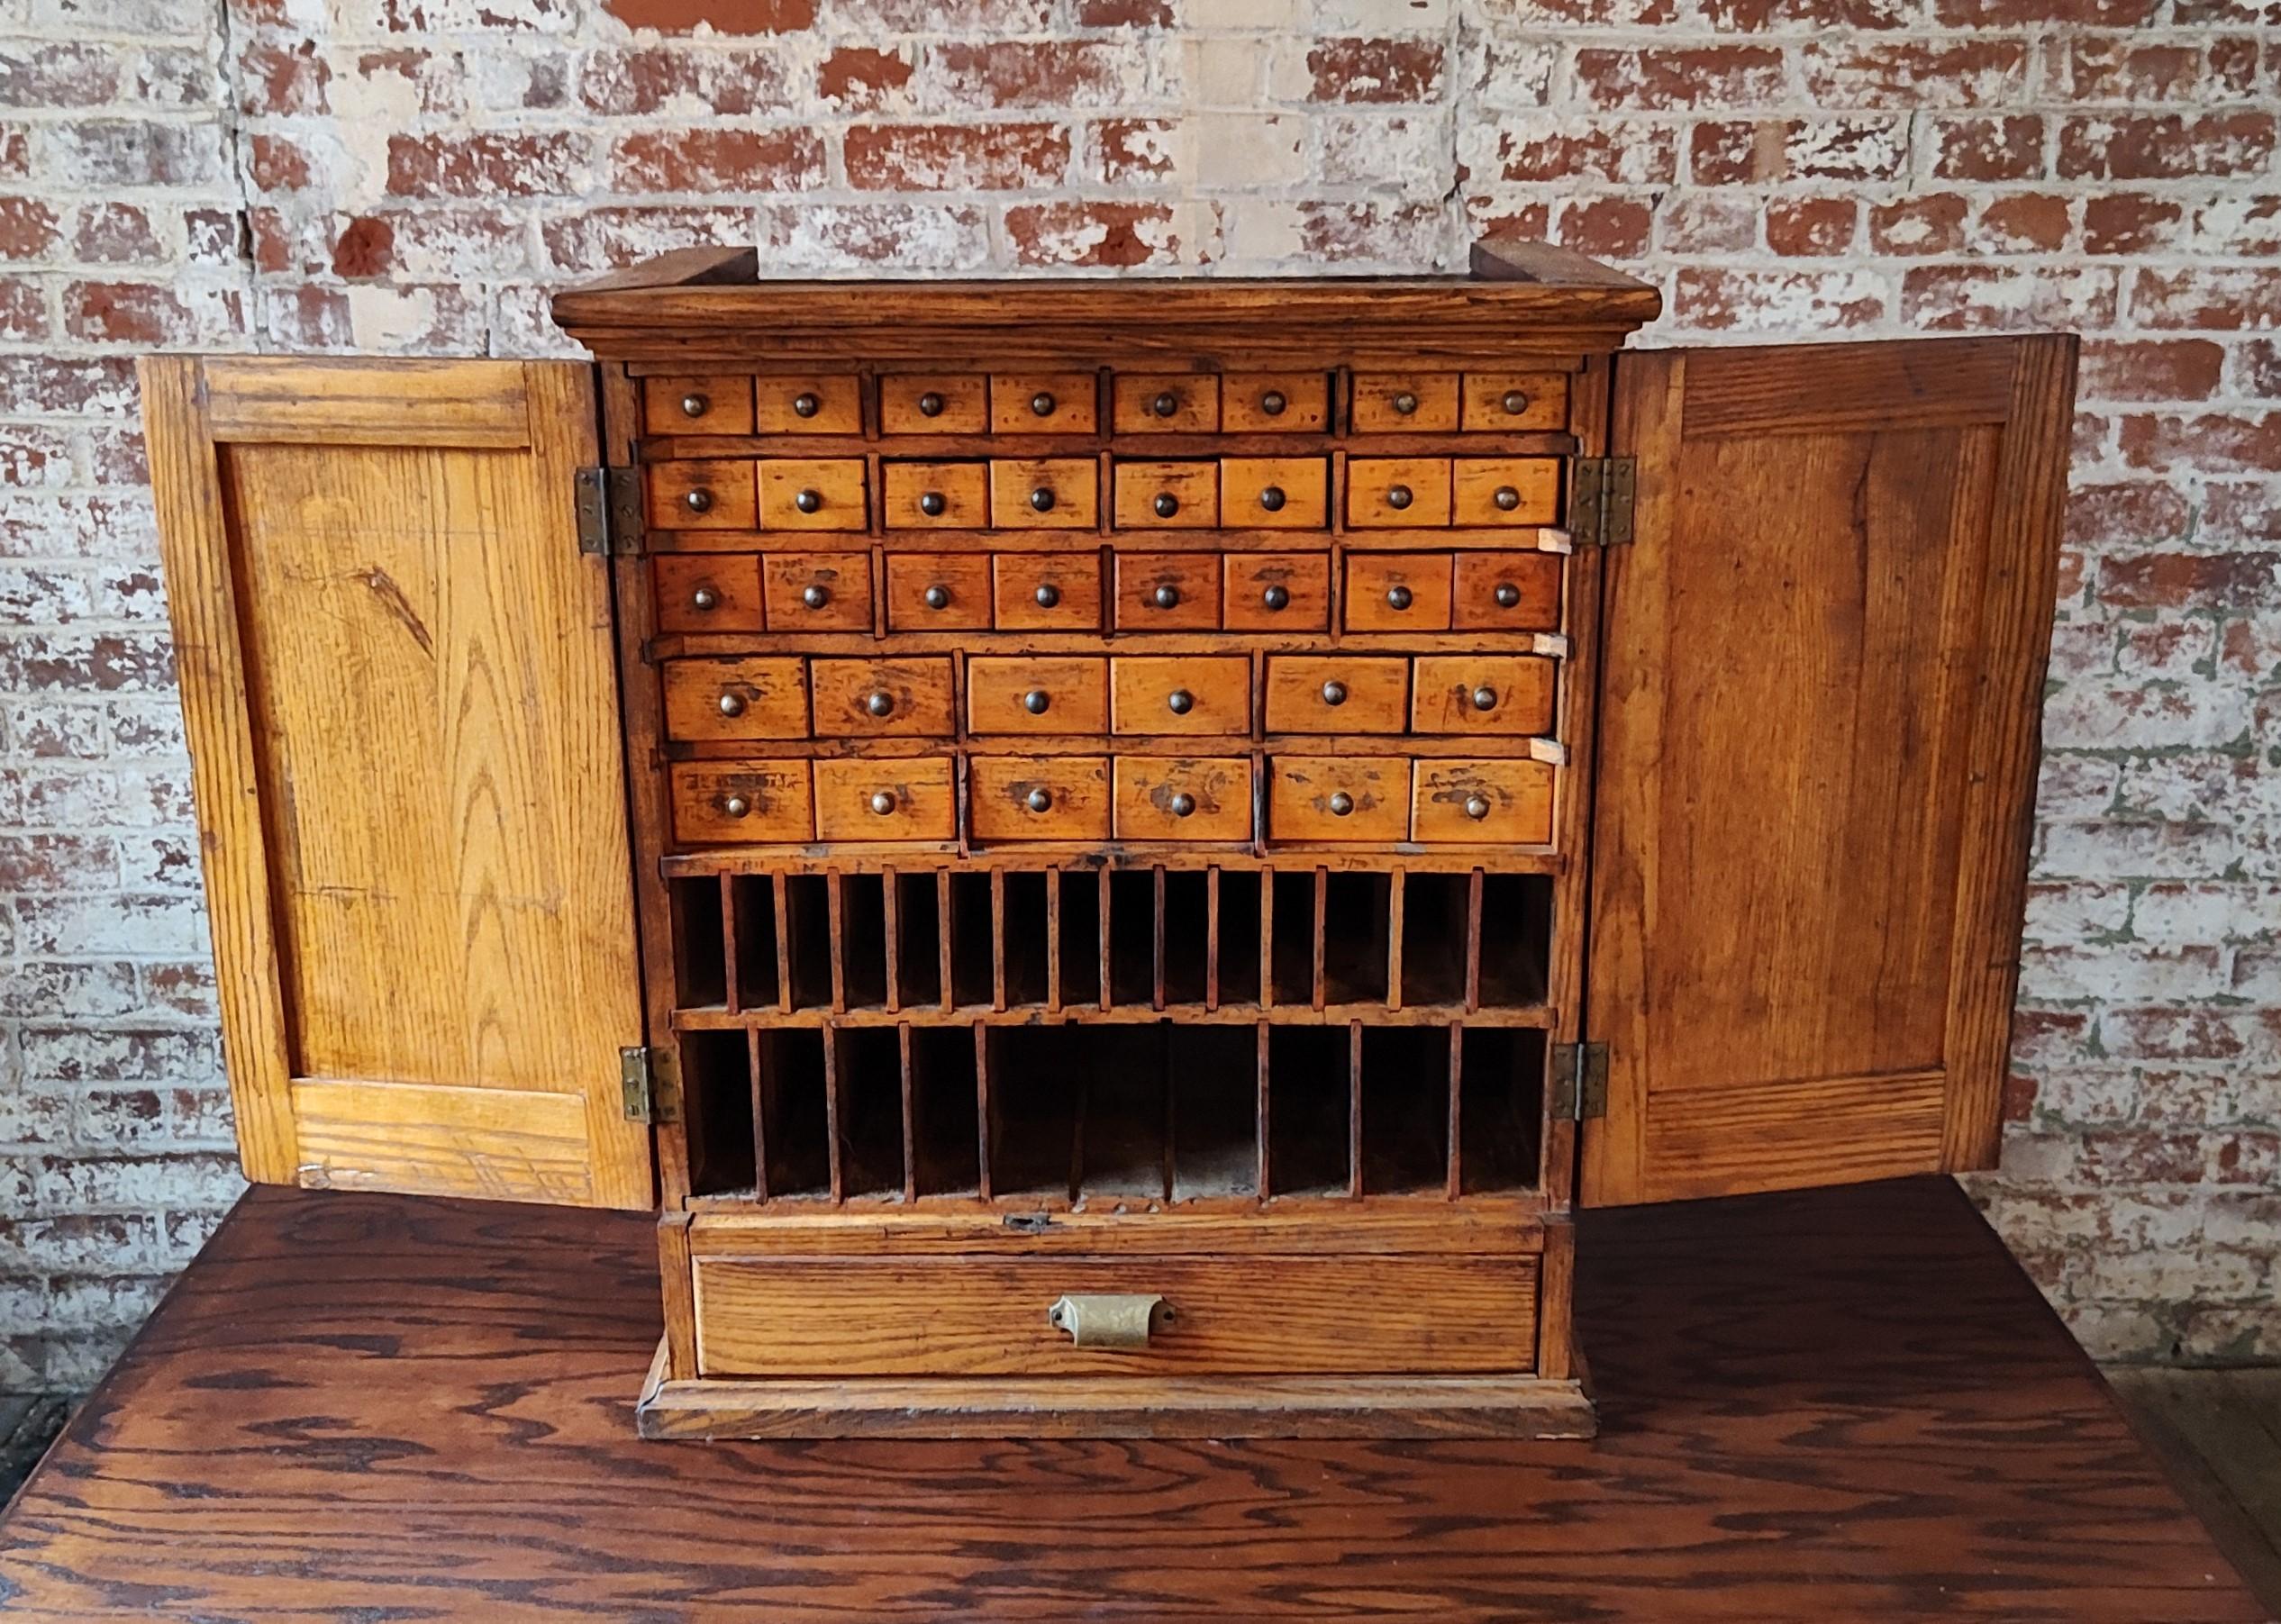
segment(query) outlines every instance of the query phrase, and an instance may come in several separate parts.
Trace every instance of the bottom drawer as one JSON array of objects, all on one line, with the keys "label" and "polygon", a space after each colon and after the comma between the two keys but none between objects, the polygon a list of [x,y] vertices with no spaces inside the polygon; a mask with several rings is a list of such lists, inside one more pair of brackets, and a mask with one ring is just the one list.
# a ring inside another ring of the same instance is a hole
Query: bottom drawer
[{"label": "bottom drawer", "polygon": [[[1098,1375],[1159,1372],[1273,1374],[1522,1372],[1533,1367],[1538,1263],[1533,1257],[1335,1255],[1231,1257],[703,1257],[695,1266],[698,1364],[704,1376]],[[1159,1296],[1145,1347],[1081,1347],[1049,1315],[1066,1294],[1136,1294]]]},{"label": "bottom drawer", "polygon": [[957,835],[952,761],[947,758],[874,758],[816,761],[813,766],[816,838],[824,840],[950,840]]}]

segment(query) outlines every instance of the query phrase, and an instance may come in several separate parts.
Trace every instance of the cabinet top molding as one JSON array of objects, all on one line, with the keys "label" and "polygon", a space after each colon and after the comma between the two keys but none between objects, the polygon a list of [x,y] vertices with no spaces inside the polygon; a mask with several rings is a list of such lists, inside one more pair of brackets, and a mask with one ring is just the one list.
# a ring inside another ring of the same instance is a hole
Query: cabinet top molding
[{"label": "cabinet top molding", "polygon": [[1513,240],[1474,245],[1469,275],[1405,277],[1337,277],[1259,279],[1154,277],[944,280],[764,280],[755,249],[693,249],[668,254],[556,295],[551,306],[556,322],[602,358],[636,362],[880,360],[938,363],[948,358],[1064,359],[1096,364],[1105,354],[1160,357],[1168,366],[1205,367],[1286,360],[1409,366],[1473,359],[1551,359],[1613,349],[1662,309],[1656,288],[1575,252],[1542,242]]}]

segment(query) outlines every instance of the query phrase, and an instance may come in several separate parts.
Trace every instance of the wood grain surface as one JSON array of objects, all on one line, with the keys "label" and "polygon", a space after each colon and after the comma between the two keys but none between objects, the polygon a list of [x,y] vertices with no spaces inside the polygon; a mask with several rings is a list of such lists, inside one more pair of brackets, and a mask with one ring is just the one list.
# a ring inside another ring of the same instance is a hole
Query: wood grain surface
[{"label": "wood grain surface", "polygon": [[640,1443],[632,1403],[659,1334],[652,1225],[639,1216],[275,1189],[242,1203],[0,1522],[0,1615],[11,1619],[1924,1619],[2251,1621],[2265,1618],[2133,1437],[2106,1387],[1955,1188],[1927,1180],[1583,1216],[1575,1307],[1605,1429],[1596,1443]]}]

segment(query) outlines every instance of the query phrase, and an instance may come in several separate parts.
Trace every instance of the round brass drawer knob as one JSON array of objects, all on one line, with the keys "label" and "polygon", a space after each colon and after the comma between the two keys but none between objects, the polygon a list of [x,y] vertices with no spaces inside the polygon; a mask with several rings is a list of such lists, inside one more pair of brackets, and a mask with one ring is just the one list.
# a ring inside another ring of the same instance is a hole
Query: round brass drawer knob
[{"label": "round brass drawer knob", "polygon": [[1259,407],[1263,413],[1269,416],[1280,416],[1287,407],[1287,398],[1279,391],[1269,390],[1260,397]]},{"label": "round brass drawer knob", "polygon": [[936,491],[928,491],[922,494],[919,500],[919,507],[922,513],[930,517],[941,516],[947,510],[947,499],[942,493]]},{"label": "round brass drawer knob", "polygon": [[801,601],[807,609],[819,610],[826,606],[832,599],[829,589],[820,585],[812,584],[802,590]]},{"label": "round brass drawer knob", "polygon": [[1170,798],[1169,808],[1175,816],[1184,818],[1190,816],[1195,812],[1196,803],[1193,795],[1186,792],[1178,792]]},{"label": "round brass drawer knob", "polygon": [[1419,401],[1415,394],[1404,392],[1394,396],[1391,404],[1397,413],[1405,416],[1414,414],[1418,408]]},{"label": "round brass drawer knob", "polygon": [[683,498],[683,504],[691,513],[703,513],[710,511],[714,506],[714,498],[711,490],[698,486],[686,492]]},{"label": "round brass drawer knob", "polygon": [[1396,611],[1405,611],[1412,605],[1413,595],[1411,589],[1405,585],[1397,585],[1388,588],[1385,595],[1385,599],[1389,607]]},{"label": "round brass drawer knob", "polygon": [[1468,797],[1464,803],[1464,811],[1467,818],[1477,821],[1485,820],[1491,809],[1489,801],[1484,796],[1477,794]]},{"label": "round brass drawer knob", "polygon": [[812,418],[817,414],[822,404],[820,398],[812,392],[803,392],[793,400],[792,406],[795,414],[803,419]]},{"label": "round brass drawer knob", "polygon": [[1034,601],[1039,606],[1049,609],[1057,606],[1062,597],[1059,588],[1051,583],[1039,585],[1033,594]]},{"label": "round brass drawer knob", "polygon": [[796,493],[794,504],[800,513],[811,514],[819,512],[824,504],[821,493],[812,488],[804,488]]},{"label": "round brass drawer knob", "polygon": [[1156,607],[1168,609],[1177,606],[1182,598],[1177,587],[1168,584],[1158,586],[1151,594],[1151,599]]},{"label": "round brass drawer knob", "polygon": [[1056,502],[1055,493],[1050,487],[1038,486],[1031,491],[1029,497],[1030,504],[1035,512],[1043,513],[1051,511]]},{"label": "round brass drawer knob", "polygon": [[891,694],[885,691],[874,691],[866,697],[865,709],[871,717],[883,719],[891,715],[894,708],[894,702]]},{"label": "round brass drawer knob", "polygon": [[1285,585],[1272,585],[1266,587],[1262,594],[1262,600],[1267,609],[1272,612],[1280,611],[1287,607],[1290,602],[1290,593]]},{"label": "round brass drawer knob", "polygon": [[1485,685],[1473,690],[1470,698],[1476,711],[1487,712],[1495,709],[1497,703],[1497,694],[1492,686]]},{"label": "round brass drawer knob", "polygon": [[1054,412],[1058,403],[1051,393],[1041,391],[1033,395],[1029,404],[1033,414],[1040,417],[1050,416]]},{"label": "round brass drawer knob", "polygon": [[892,813],[895,809],[897,803],[894,794],[885,789],[873,793],[869,800],[870,810],[876,814],[885,816]]},{"label": "round brass drawer knob", "polygon": [[749,799],[740,795],[730,795],[722,802],[722,812],[731,819],[741,819],[748,815],[750,810]]},{"label": "round brass drawer knob", "polygon": [[1190,712],[1194,704],[1193,695],[1186,689],[1176,689],[1168,695],[1167,702],[1168,709],[1176,715],[1185,715]]},{"label": "round brass drawer knob", "polygon": [[708,612],[717,607],[719,603],[718,594],[712,588],[700,586],[692,593],[690,601],[693,608],[701,612]]},{"label": "round brass drawer knob", "polygon": [[1032,813],[1042,813],[1050,810],[1052,804],[1051,794],[1042,786],[1032,789],[1025,798],[1025,805]]},{"label": "round brass drawer knob", "polygon": [[741,715],[747,708],[745,698],[733,692],[723,692],[718,700],[718,709],[724,717],[736,717]]},{"label": "round brass drawer knob", "polygon": [[1327,803],[1329,811],[1335,816],[1344,817],[1350,814],[1354,807],[1353,798],[1346,791],[1334,792],[1330,797]]},{"label": "round brass drawer knob", "polygon": [[708,395],[699,392],[692,392],[683,395],[678,404],[685,416],[693,419],[701,418],[709,412],[711,404]]},{"label": "round brass drawer knob", "polygon": [[1515,389],[1504,392],[1500,402],[1503,411],[1509,415],[1518,415],[1525,412],[1529,406],[1531,397],[1522,390]]},{"label": "round brass drawer knob", "polygon": [[1385,499],[1388,506],[1398,511],[1406,510],[1413,502],[1413,494],[1409,486],[1403,485],[1395,485],[1387,489]]},{"label": "round brass drawer knob", "polygon": [[1501,485],[1495,489],[1493,494],[1493,501],[1496,508],[1504,512],[1511,512],[1519,508],[1521,498],[1517,488],[1510,485]]},{"label": "round brass drawer knob", "polygon": [[1164,391],[1156,395],[1150,402],[1150,409],[1154,415],[1163,418],[1168,418],[1176,414],[1179,407],[1178,396],[1171,391]]},{"label": "round brass drawer knob", "polygon": [[931,418],[941,415],[945,408],[946,403],[943,395],[937,392],[928,391],[919,396],[916,404],[918,411],[923,416]]},{"label": "round brass drawer knob", "polygon": [[951,601],[951,594],[946,586],[937,584],[929,585],[922,594],[922,602],[931,610],[941,610],[947,608]]},{"label": "round brass drawer knob", "polygon": [[1278,486],[1269,485],[1262,488],[1258,494],[1259,504],[1263,510],[1272,513],[1280,511],[1286,504],[1286,493]]},{"label": "round brass drawer knob", "polygon": [[1041,715],[1049,710],[1050,703],[1050,694],[1045,690],[1031,690],[1024,694],[1022,703],[1026,712],[1033,715]]},{"label": "round brass drawer knob", "polygon": [[1518,605],[1521,594],[1517,585],[1510,582],[1500,582],[1495,586],[1493,594],[1495,603],[1501,607],[1510,609]]},{"label": "round brass drawer knob", "polygon": [[1152,502],[1152,508],[1157,516],[1163,518],[1171,518],[1180,510],[1178,497],[1168,492],[1157,494]]},{"label": "round brass drawer knob", "polygon": [[1321,696],[1325,705],[1335,706],[1342,704],[1348,699],[1348,691],[1345,685],[1336,680],[1325,681],[1321,689]]}]

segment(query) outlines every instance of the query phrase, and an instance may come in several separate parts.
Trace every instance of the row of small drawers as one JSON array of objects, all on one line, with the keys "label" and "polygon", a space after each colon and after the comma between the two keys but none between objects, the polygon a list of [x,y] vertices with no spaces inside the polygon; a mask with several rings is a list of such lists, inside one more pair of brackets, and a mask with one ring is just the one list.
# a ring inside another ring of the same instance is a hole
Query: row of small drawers
[{"label": "row of small drawers", "polygon": [[[878,379],[878,422],[883,433],[1096,433],[1100,418],[1099,376],[1089,371],[1018,374],[896,373]],[[1327,372],[1117,374],[1110,386],[1109,415],[1116,432],[1324,432],[1331,427],[1332,381]],[[858,434],[865,430],[861,379],[849,375],[706,375],[650,377],[643,386],[645,431],[651,435]],[[1353,431],[1559,431],[1566,427],[1568,379],[1559,373],[1363,373],[1354,376],[1348,419]]]},{"label": "row of small drawers", "polygon": [[[951,736],[958,729],[949,657],[885,659],[760,657],[668,661],[664,689],[668,734],[684,741]],[[1261,719],[1268,733],[1547,735],[1553,730],[1557,662],[1536,655],[1475,654],[1423,656],[1295,655],[1268,658]],[[966,665],[967,730],[973,735],[1082,734],[1247,736],[1253,727],[1251,659],[1244,655],[1143,656],[972,656]]]},{"label": "row of small drawers", "polygon": [[[868,552],[662,555],[652,559],[659,630],[671,633],[869,631],[874,627],[872,559]],[[1343,622],[1349,631],[1557,630],[1562,560],[1555,554],[1482,551],[1449,553],[1350,553],[1346,557]],[[1102,563],[1097,551],[1082,554],[885,554],[886,624],[889,631],[1096,631],[1102,627]],[[1323,631],[1329,627],[1330,558],[1324,553],[1147,554],[1119,551],[1114,559],[1113,625],[1119,631],[1245,630]]]},{"label": "row of small drawers", "polygon": [[[858,458],[671,460],[648,466],[648,523],[653,530],[851,531],[870,527],[866,461]],[[1118,529],[1327,528],[1330,504],[1329,463],[1320,456],[1113,462],[1111,517]],[[1097,529],[1100,462],[1089,457],[959,461],[887,461],[881,464],[881,521],[886,529]],[[1345,522],[1358,528],[1548,526],[1559,518],[1560,459],[1550,458],[1349,458],[1346,467]]]},{"label": "row of small drawers", "polygon": [[[970,756],[966,758],[966,829],[976,842],[1132,840],[1250,841],[1254,838],[1253,758],[1247,757]],[[1264,839],[1282,842],[1550,842],[1553,767],[1531,759],[1277,757],[1267,760]],[[957,758],[915,758],[677,764],[670,771],[676,835],[682,843],[950,840],[958,836]]]}]

